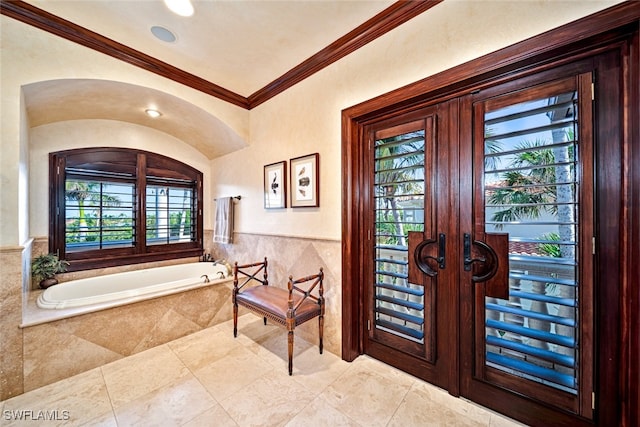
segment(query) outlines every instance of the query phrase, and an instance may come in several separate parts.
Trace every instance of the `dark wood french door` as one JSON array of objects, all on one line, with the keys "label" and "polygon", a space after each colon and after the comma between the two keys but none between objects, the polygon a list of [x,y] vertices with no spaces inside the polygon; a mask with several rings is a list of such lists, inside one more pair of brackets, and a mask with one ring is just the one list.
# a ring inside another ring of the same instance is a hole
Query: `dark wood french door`
[{"label": "dark wood french door", "polygon": [[369,146],[367,163],[368,189],[368,256],[366,262],[366,295],[368,306],[365,349],[367,353],[437,385],[447,387],[450,380],[449,370],[453,367],[457,351],[455,302],[457,290],[449,284],[445,264],[448,232],[452,198],[448,163],[451,153],[447,145],[448,140],[447,129],[448,116],[457,105],[456,101],[436,105],[373,124],[366,129]]},{"label": "dark wood french door", "polygon": [[593,111],[592,86],[594,74],[586,62],[582,73],[572,69],[543,73],[489,89],[466,98],[464,110],[472,125],[462,139],[460,170],[460,232],[462,236],[462,267],[459,271],[461,322],[470,326],[460,330],[461,353],[460,390],[462,395],[499,409],[508,411],[521,418],[532,411],[556,424],[573,425],[593,418],[594,368],[594,306],[596,226],[599,219],[595,214]]},{"label": "dark wood french door", "polygon": [[593,133],[599,118],[593,113],[597,81],[595,70],[613,62],[602,56],[515,79],[482,90],[374,120],[362,129],[367,148],[362,153],[362,180],[365,239],[362,273],[364,312],[363,352],[444,388],[519,419],[547,419],[554,425],[589,425],[594,417],[596,372],[595,338],[596,286],[606,267],[594,268],[599,245],[597,228],[614,219],[603,209],[597,210],[599,162]]}]

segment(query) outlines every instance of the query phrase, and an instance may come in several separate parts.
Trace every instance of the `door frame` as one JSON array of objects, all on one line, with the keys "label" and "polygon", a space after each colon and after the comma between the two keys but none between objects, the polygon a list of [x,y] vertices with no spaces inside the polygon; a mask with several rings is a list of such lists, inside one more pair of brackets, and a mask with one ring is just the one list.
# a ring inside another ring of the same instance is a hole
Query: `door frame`
[{"label": "door frame", "polygon": [[[366,308],[363,304],[362,266],[365,265],[363,244],[367,241],[363,226],[365,215],[361,201],[360,174],[363,164],[364,127],[373,121],[465,95],[511,79],[558,66],[605,51],[617,51],[624,72],[620,97],[624,110],[619,122],[625,159],[618,172],[622,181],[619,194],[621,234],[608,238],[607,245],[618,243],[617,247],[609,248],[602,255],[611,262],[616,255],[620,273],[620,287],[607,295],[609,304],[616,307],[612,310],[601,310],[596,321],[596,336],[615,336],[615,344],[600,349],[599,359],[608,363],[598,363],[593,369],[599,385],[596,400],[598,424],[617,419],[622,426],[638,425],[640,421],[640,361],[640,296],[636,281],[640,274],[640,263],[634,262],[640,255],[640,118],[640,44],[639,40],[640,2],[626,2],[497,51],[344,110],[342,114],[342,175],[344,191],[342,201],[342,358],[350,362],[363,353]],[[459,396],[457,360],[451,365],[449,394]],[[602,100],[602,108],[606,108],[606,100]]]}]

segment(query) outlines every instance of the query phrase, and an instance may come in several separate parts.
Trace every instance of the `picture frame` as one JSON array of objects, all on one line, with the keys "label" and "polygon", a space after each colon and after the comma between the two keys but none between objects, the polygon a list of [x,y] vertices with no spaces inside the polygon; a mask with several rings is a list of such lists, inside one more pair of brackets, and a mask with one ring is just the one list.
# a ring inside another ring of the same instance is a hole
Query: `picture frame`
[{"label": "picture frame", "polygon": [[286,160],[270,164],[264,166],[264,209],[279,209],[287,207],[287,172],[286,174],[287,164]]},{"label": "picture frame", "polygon": [[290,159],[291,208],[308,207],[319,207],[319,153],[315,153]]}]

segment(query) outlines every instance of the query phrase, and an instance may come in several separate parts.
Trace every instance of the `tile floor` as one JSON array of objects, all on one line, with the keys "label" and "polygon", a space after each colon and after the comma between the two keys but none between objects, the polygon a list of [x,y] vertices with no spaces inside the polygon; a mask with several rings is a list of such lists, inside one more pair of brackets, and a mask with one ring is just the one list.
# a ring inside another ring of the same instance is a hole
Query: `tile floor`
[{"label": "tile floor", "polygon": [[442,390],[366,356],[349,363],[330,353],[319,354],[316,345],[297,338],[295,344],[293,377],[288,377],[286,367],[286,331],[275,326],[263,326],[261,318],[248,314],[240,317],[238,339],[232,339],[232,322],[227,322],[10,399],[0,402],[0,426],[49,425],[124,426],[186,426],[190,427],[225,426],[477,426],[503,427],[520,425],[510,420],[467,401],[452,397]]}]

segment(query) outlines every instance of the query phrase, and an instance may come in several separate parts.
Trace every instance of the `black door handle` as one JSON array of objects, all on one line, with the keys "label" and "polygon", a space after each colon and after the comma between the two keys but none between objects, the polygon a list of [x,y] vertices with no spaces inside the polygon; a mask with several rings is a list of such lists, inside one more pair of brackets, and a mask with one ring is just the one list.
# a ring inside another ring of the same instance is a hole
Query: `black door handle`
[{"label": "black door handle", "polygon": [[[474,240],[472,242],[470,233],[465,233],[463,242],[464,250],[464,270],[469,271],[474,270],[472,277],[472,283],[485,283],[485,296],[490,296],[503,299],[509,299],[509,237],[508,233],[485,233],[484,238],[486,242]],[[483,255],[476,258],[472,258],[472,246],[476,246],[476,250]],[[474,263],[480,264],[477,268],[473,268]]]},{"label": "black door handle", "polygon": [[415,260],[416,264],[421,271],[431,277],[437,276],[437,271],[433,270],[425,260],[430,259],[435,260],[438,264],[439,269],[444,269],[446,266],[446,236],[444,233],[440,233],[438,237],[438,253],[437,257],[424,254],[423,253],[427,246],[436,242],[433,240],[424,240],[418,244],[414,252]]},{"label": "black door handle", "polygon": [[[485,257],[471,258],[471,237],[469,233],[464,233],[464,271],[471,271],[473,263],[478,262],[483,263],[487,262]],[[481,242],[475,242],[478,243],[483,243]]]},{"label": "black door handle", "polygon": [[446,266],[446,236],[444,233],[440,233],[439,235],[438,250],[438,258],[437,256],[436,260],[438,263],[440,269],[444,269]]}]

